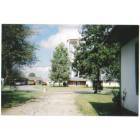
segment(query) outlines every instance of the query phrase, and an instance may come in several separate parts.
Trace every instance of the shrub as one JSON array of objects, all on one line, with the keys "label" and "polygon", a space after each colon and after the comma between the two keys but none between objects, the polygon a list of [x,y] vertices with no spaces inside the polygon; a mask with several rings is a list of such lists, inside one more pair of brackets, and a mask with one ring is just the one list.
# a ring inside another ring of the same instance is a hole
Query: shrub
[{"label": "shrub", "polygon": [[113,90],[112,92],[114,97],[113,96],[112,100],[116,105],[121,106],[121,95],[120,91]]}]

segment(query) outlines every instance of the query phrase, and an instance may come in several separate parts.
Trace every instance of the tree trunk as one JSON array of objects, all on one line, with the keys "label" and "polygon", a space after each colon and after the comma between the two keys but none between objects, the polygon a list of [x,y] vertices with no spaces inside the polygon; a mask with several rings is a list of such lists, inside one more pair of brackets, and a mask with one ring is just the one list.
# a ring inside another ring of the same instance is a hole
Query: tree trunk
[{"label": "tree trunk", "polygon": [[[6,64],[8,65],[5,67],[5,83],[9,85],[10,83],[9,78],[10,80],[10,76],[12,72],[12,62],[10,65],[10,62]],[[9,59],[9,61],[10,61],[10,60]]]},{"label": "tree trunk", "polygon": [[100,83],[100,69],[98,69],[97,72],[97,77],[95,85],[95,89],[94,93],[98,93],[98,91]]},{"label": "tree trunk", "polygon": [[5,82],[5,83],[9,85],[9,73],[8,69],[6,69]]},{"label": "tree trunk", "polygon": [[94,91],[94,80],[92,80],[92,87]]}]

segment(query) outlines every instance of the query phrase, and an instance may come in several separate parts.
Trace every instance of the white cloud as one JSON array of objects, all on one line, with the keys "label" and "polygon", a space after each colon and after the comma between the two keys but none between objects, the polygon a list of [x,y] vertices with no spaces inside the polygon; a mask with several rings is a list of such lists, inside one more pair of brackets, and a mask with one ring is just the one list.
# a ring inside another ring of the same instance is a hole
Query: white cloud
[{"label": "white cloud", "polygon": [[49,71],[50,67],[51,66],[47,66],[45,67],[31,67],[25,68],[25,70],[31,72],[29,71],[36,72],[44,72]]},{"label": "white cloud", "polygon": [[40,43],[41,46],[44,47],[48,48],[52,48],[56,47],[59,43],[64,42],[62,43],[66,43],[67,40],[70,39],[80,38],[81,37],[79,32],[80,26],[81,25],[59,25],[59,29],[58,33],[55,34],[51,36],[46,40],[42,40]]}]

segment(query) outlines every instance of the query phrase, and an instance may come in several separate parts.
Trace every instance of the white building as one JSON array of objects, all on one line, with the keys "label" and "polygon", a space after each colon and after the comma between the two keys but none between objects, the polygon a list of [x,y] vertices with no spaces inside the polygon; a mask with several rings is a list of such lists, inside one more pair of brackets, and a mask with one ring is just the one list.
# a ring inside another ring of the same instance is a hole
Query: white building
[{"label": "white building", "polygon": [[112,81],[114,80],[110,81],[103,81],[103,87],[106,88],[118,87],[119,89],[120,86],[118,82],[116,81]]},{"label": "white building", "polygon": [[123,107],[127,109],[136,113],[138,113],[138,97],[139,91],[138,87],[139,77],[139,26],[131,25],[127,25],[129,26],[123,25],[125,26],[114,26],[110,34],[110,40],[116,42],[120,42],[121,46],[121,102]]},{"label": "white building", "polygon": [[[80,77],[79,78],[79,73],[75,73],[72,69],[72,67],[70,67],[70,73],[71,71],[70,78],[69,83],[68,81],[69,86],[85,86],[86,84],[86,82],[87,80]],[[74,62],[74,57],[75,47],[79,45],[79,39],[71,39],[67,40],[66,48],[67,47],[68,48],[69,58],[72,65],[73,60]]]},{"label": "white building", "polygon": [[[67,40],[67,42],[66,46],[68,49],[69,59],[72,64],[74,62],[74,58],[75,46],[79,45],[79,39],[71,39]],[[76,73],[72,70],[72,66],[70,69],[71,69],[71,73],[70,76],[71,78],[75,77]]]}]

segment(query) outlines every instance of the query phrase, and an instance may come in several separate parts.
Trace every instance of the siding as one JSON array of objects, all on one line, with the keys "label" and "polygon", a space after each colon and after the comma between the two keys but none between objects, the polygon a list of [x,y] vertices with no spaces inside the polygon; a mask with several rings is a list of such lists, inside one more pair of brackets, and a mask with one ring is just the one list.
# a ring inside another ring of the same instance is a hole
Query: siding
[{"label": "siding", "polygon": [[123,95],[124,90],[126,92],[126,96],[124,102],[122,99],[122,105],[127,109],[134,112],[138,113],[138,95],[136,94],[136,90],[135,73],[135,45],[136,39],[132,40],[123,46],[121,50],[121,93],[122,97]]}]

